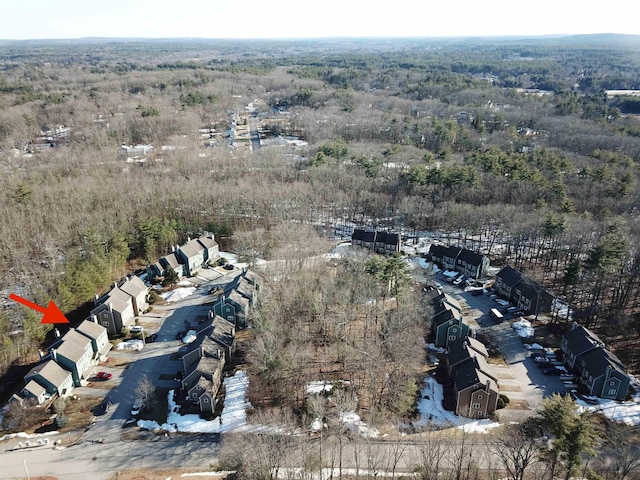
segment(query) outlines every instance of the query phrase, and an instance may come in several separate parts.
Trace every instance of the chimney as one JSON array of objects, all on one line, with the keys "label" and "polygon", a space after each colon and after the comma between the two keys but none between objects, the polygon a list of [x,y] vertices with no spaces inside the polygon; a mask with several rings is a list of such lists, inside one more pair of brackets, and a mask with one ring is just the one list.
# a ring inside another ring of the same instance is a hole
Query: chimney
[{"label": "chimney", "polygon": [[486,385],[486,392],[488,393],[490,390],[490,380],[487,380]]},{"label": "chimney", "polygon": [[110,313],[113,313],[112,305],[109,301],[108,306],[108,308]]},{"label": "chimney", "polygon": [[40,350],[38,350],[40,360],[41,360],[46,356],[45,352],[44,352]]},{"label": "chimney", "polygon": [[95,323],[97,323],[97,316],[95,314],[91,314],[90,318],[90,322],[91,321]]},{"label": "chimney", "polygon": [[214,318],[214,312],[211,310],[209,310],[208,313],[208,317],[210,318]]},{"label": "chimney", "polygon": [[174,253],[176,249],[176,247],[172,245],[171,248],[171,252]]},{"label": "chimney", "polygon": [[54,328],[54,334],[56,338],[60,338],[60,331],[56,328]]},{"label": "chimney", "polygon": [[187,243],[191,241],[191,239],[189,235],[187,238]]},{"label": "chimney", "polygon": [[52,348],[51,351],[51,355],[53,360],[57,363],[57,352],[55,348]]},{"label": "chimney", "polygon": [[231,336],[235,336],[235,327],[234,325],[231,329]]},{"label": "chimney", "polygon": [[96,293],[94,296],[94,304],[96,304],[98,302],[99,298],[100,298],[98,294]]},{"label": "chimney", "polygon": [[118,287],[118,284],[115,280],[113,283],[113,287],[116,288]]}]

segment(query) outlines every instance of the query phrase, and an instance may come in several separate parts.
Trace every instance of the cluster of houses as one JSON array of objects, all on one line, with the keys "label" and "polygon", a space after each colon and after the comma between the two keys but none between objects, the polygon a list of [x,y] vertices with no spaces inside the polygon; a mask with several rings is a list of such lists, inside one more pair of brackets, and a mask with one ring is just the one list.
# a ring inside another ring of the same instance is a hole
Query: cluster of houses
[{"label": "cluster of houses", "polygon": [[[190,344],[188,350],[182,356],[182,373],[180,394],[177,400],[182,405],[205,414],[214,411],[215,401],[221,383],[224,367],[235,351],[236,329],[245,327],[247,309],[255,304],[262,285],[262,278],[251,271],[245,271],[226,287],[225,291],[214,304],[214,309],[209,311],[207,318],[196,327],[196,340]],[[236,311],[234,303],[239,300],[244,307]],[[230,297],[238,298],[232,303],[226,303]],[[231,306],[233,310],[227,310],[225,306]]]},{"label": "cluster of houses", "polygon": [[14,400],[20,401],[25,400],[40,406],[56,396],[61,397],[69,395],[73,388],[85,384],[92,371],[93,366],[106,360],[106,356],[112,346],[108,340],[107,330],[93,320],[87,319],[76,328],[70,330],[63,336],[51,345],[47,354],[43,356],[43,361],[31,369],[24,377],[25,387],[21,390],[19,399],[14,396]]},{"label": "cluster of houses", "polygon": [[432,310],[432,328],[435,346],[446,350],[447,371],[452,382],[455,401],[455,414],[475,418],[486,418],[496,411],[499,395],[499,389],[497,377],[487,360],[489,355],[484,345],[473,337],[473,333],[469,327],[464,321],[460,304],[454,298],[438,289],[432,288],[427,294]]},{"label": "cluster of houses", "polygon": [[195,276],[203,267],[219,258],[219,247],[212,233],[205,232],[204,234],[195,239],[188,238],[186,243],[182,245],[173,247],[171,253],[162,257],[155,263],[147,267],[147,274],[149,278],[157,278],[164,277],[169,268],[173,269],[180,279],[185,276]]},{"label": "cluster of houses", "polygon": [[445,270],[456,271],[471,279],[480,279],[487,275],[490,262],[488,257],[465,248],[432,244],[429,253],[433,262],[439,265]]},{"label": "cluster of houses", "polygon": [[113,288],[101,297],[96,296],[95,302],[95,306],[91,311],[91,319],[106,329],[109,338],[112,338],[122,333],[124,329],[129,329],[134,322],[135,317],[144,312],[148,307],[147,297],[148,295],[148,288],[138,276],[125,277],[121,282],[114,282]]},{"label": "cluster of houses", "polygon": [[511,304],[524,312],[528,315],[537,315],[541,313],[547,313],[551,311],[554,301],[554,297],[530,278],[509,266],[505,266],[496,275],[494,290],[501,296],[509,300]]},{"label": "cluster of houses", "polygon": [[564,357],[565,364],[579,375],[579,382],[589,395],[621,401],[626,399],[631,380],[622,362],[611,352],[607,348],[600,338],[585,327],[575,324],[572,329],[563,335],[561,342],[561,347]]},{"label": "cluster of houses", "polygon": [[355,228],[351,236],[351,240],[352,246],[367,249],[376,253],[386,255],[392,255],[400,251],[400,244],[401,240],[399,234],[390,232],[360,228]]}]

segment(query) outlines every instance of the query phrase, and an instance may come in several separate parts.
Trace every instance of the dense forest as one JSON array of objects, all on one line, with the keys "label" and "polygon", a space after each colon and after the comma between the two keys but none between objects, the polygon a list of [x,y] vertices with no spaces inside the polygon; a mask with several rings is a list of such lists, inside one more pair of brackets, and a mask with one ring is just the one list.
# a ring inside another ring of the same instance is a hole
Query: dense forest
[{"label": "dense forest", "polygon": [[[607,35],[528,39],[253,41],[107,41],[0,42],[0,225],[0,282],[4,309],[0,316],[0,368],[31,361],[46,333],[35,318],[6,300],[13,291],[44,305],[52,298],[70,314],[117,278],[152,261],[178,243],[205,229],[216,233],[225,247],[252,258],[290,258],[291,236],[305,235],[305,256],[325,252],[332,224],[354,223],[396,229],[413,238],[425,231],[440,231],[453,242],[488,253],[496,266],[508,263],[528,273],[573,307],[573,318],[598,331],[635,370],[639,366],[640,314],[640,224],[639,217],[640,98],[631,91],[640,89],[640,38]],[[225,134],[251,104],[251,119],[286,118],[268,127],[271,135],[296,133],[308,143],[301,152],[268,145],[254,150],[231,148]],[[121,145],[153,144],[153,154],[143,162],[128,162]],[[203,127],[220,134],[215,143],[201,140]],[[336,284],[322,287],[325,297],[336,299]]]}]

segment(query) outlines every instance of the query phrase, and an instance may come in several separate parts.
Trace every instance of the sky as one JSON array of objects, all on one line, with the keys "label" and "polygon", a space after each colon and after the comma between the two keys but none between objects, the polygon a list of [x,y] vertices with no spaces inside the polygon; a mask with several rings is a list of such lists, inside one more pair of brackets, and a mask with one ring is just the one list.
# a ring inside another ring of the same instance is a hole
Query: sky
[{"label": "sky", "polygon": [[608,13],[606,5],[573,0],[538,0],[534,2],[518,2],[511,0],[397,0],[393,1],[359,0],[136,0],[0,0],[0,39],[69,39],[86,37],[189,38],[305,38],[338,37],[439,37],[613,33],[640,34],[640,3],[636,0],[621,0],[611,4],[613,10]]}]

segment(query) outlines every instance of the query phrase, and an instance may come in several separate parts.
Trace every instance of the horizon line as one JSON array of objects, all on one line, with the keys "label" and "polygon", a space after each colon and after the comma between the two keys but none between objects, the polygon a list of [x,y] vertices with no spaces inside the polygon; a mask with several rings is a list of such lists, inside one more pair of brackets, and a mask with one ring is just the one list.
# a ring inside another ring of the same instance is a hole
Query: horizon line
[{"label": "horizon line", "polygon": [[107,41],[148,41],[187,40],[194,41],[198,40],[237,41],[307,41],[312,40],[316,41],[329,40],[362,40],[367,39],[390,40],[442,40],[465,39],[513,39],[546,38],[581,37],[609,36],[628,37],[636,37],[640,38],[640,34],[605,32],[594,32],[590,33],[555,33],[533,34],[488,34],[466,35],[411,35],[407,36],[387,35],[367,35],[353,36],[345,35],[323,36],[295,37],[213,37],[194,36],[158,37],[134,36],[93,36],[71,37],[39,37],[18,39],[14,38],[0,38],[0,42],[21,42],[54,41],[60,42],[69,41],[94,41],[98,40]]}]

